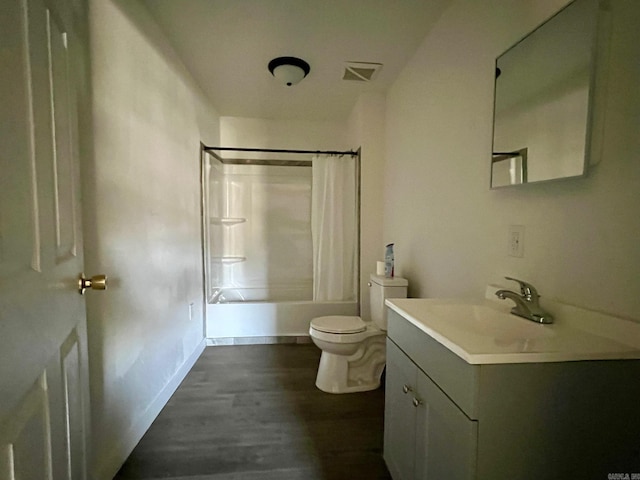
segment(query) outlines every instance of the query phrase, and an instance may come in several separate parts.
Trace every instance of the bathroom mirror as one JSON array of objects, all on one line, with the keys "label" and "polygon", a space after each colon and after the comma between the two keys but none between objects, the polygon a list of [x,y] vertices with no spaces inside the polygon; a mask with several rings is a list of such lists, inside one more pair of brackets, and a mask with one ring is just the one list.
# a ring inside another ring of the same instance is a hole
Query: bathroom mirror
[{"label": "bathroom mirror", "polygon": [[496,59],[493,148],[491,167],[491,188],[517,185],[585,175],[590,134],[591,101],[594,72],[595,44],[598,8],[598,0],[575,0]]}]

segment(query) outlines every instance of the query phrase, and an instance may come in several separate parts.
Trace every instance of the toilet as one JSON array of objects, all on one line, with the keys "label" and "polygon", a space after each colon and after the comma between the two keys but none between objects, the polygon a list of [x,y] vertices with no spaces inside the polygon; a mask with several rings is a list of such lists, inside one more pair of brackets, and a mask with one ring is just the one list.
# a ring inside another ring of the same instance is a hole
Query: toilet
[{"label": "toilet", "polygon": [[356,316],[326,316],[314,318],[311,322],[309,332],[311,339],[322,351],[316,382],[316,386],[321,390],[330,393],[349,393],[373,390],[380,386],[380,381],[386,360],[387,308],[384,303],[386,298],[406,298],[408,283],[406,279],[397,277],[389,278],[372,274],[369,281],[371,319],[366,321]]}]

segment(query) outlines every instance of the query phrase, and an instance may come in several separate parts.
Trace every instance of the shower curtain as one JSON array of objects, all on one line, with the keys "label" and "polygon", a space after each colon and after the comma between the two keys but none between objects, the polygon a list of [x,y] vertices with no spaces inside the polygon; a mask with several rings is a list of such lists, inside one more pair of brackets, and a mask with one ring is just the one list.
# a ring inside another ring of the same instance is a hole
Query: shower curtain
[{"label": "shower curtain", "polygon": [[355,157],[319,155],[312,158],[312,211],[311,215],[313,258],[313,301],[356,301],[357,281],[357,248],[358,242],[357,219],[357,166]]}]

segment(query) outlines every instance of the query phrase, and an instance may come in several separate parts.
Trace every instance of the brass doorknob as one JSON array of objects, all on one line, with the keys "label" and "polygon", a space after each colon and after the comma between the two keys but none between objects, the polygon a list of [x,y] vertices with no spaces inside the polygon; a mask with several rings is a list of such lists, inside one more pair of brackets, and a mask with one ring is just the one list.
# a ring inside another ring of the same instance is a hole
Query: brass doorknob
[{"label": "brass doorknob", "polygon": [[80,273],[78,280],[78,290],[81,295],[83,295],[86,289],[90,288],[94,290],[107,290],[107,276],[103,274],[94,276],[89,279],[85,278],[83,273]]}]

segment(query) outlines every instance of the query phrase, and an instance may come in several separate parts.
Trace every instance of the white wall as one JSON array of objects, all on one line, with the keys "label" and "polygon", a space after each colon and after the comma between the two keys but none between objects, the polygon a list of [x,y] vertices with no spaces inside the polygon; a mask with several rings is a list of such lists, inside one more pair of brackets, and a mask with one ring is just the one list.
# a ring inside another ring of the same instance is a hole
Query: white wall
[{"label": "white wall", "polygon": [[383,229],[382,220],[384,208],[383,198],[384,194],[384,183],[383,179],[384,171],[385,145],[384,137],[385,117],[385,98],[382,94],[368,93],[360,96],[349,118],[349,141],[354,149],[361,148],[361,183],[360,270],[360,292],[361,314],[364,318],[370,318],[369,291],[368,283],[371,274],[375,272],[377,260],[383,260],[384,254],[384,247],[382,233]]},{"label": "white wall", "polygon": [[[348,150],[346,131],[346,123],[337,121],[282,120],[234,117],[223,117],[220,120],[220,146],[281,149],[336,150]],[[245,157],[258,158],[257,153],[243,153],[225,152],[224,157]]]},{"label": "white wall", "polygon": [[[492,130],[491,126],[495,57],[568,2],[564,0],[521,0],[517,2],[458,0],[445,12],[389,92],[387,102],[384,241],[396,241],[397,274],[410,278],[410,295],[429,297],[482,296],[484,285],[510,275],[531,281],[545,297],[640,320],[640,247],[640,136],[638,132],[640,109],[640,63],[629,60],[640,58],[637,26],[640,22],[640,3],[634,0],[613,0],[610,62],[603,110],[598,114],[604,128],[600,150],[593,153],[598,163],[586,178],[492,191],[488,188]],[[508,225],[525,225],[524,258],[507,257]]]},{"label": "white wall", "polygon": [[94,161],[83,165],[84,214],[87,273],[106,273],[111,281],[108,290],[101,295],[88,294],[92,416],[94,465],[91,478],[110,479],[136,444],[204,347],[200,219],[199,141],[218,143],[218,115],[208,104],[143,8],[137,2],[91,0],[90,12],[94,130]]}]

